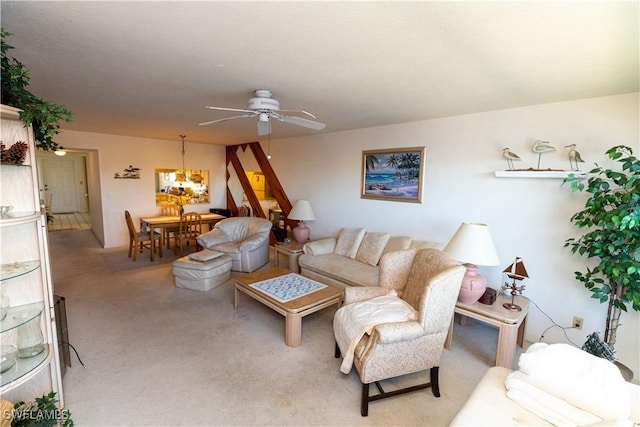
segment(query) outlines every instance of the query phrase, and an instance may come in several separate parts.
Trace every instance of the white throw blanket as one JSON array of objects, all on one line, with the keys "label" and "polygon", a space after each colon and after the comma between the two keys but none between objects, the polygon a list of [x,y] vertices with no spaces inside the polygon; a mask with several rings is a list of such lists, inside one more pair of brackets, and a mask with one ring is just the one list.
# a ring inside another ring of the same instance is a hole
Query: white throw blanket
[{"label": "white throw blanket", "polygon": [[507,396],[529,411],[558,427],[575,427],[598,422],[603,420],[591,413],[578,408],[571,404],[530,384],[526,380],[526,375],[519,371],[515,371],[508,376],[505,382],[507,390]]},{"label": "white throw blanket", "polygon": [[628,387],[619,370],[613,363],[566,344],[558,344],[548,345],[544,343],[535,343],[520,358],[518,364],[522,374],[519,378],[547,393],[551,394],[579,408],[589,412],[605,420],[625,419],[630,416],[630,404]]},{"label": "white throw blanket", "polygon": [[369,334],[376,325],[384,323],[400,322],[417,319],[417,313],[411,305],[396,296],[390,295],[384,295],[367,300],[346,305],[337,310],[334,319],[334,332],[337,343],[343,356],[343,361],[340,369],[344,374],[348,374],[352,367],[355,347],[365,333]]}]

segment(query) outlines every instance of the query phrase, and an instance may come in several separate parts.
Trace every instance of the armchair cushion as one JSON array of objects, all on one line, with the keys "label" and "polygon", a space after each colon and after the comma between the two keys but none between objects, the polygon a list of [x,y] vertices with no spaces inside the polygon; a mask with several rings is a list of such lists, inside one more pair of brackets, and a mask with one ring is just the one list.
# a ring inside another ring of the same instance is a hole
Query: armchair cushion
[{"label": "armchair cushion", "polygon": [[338,237],[334,253],[353,259],[355,259],[357,254],[358,249],[364,237],[366,231],[363,227],[358,229],[342,229]]},{"label": "armchair cushion", "polygon": [[203,247],[208,248],[212,248],[217,245],[229,242],[232,240],[231,236],[226,234],[223,230],[216,228],[206,233],[200,235],[197,240],[199,244]]},{"label": "armchair cushion", "polygon": [[208,261],[213,259],[224,255],[223,253],[206,249],[204,249],[204,250],[192,253],[188,255],[189,258],[195,261],[199,261],[201,262]]},{"label": "armchair cushion", "polygon": [[386,233],[365,233],[355,258],[358,261],[364,262],[372,266],[378,265],[380,258],[385,247],[391,236]]},{"label": "armchair cushion", "polygon": [[396,296],[390,295],[385,295],[368,300],[342,306],[336,313],[334,319],[334,330],[337,343],[344,357],[341,366],[341,372],[348,374],[352,368],[354,351],[357,344],[365,334],[369,334],[376,325],[393,322],[403,322],[416,319],[417,313],[410,305]]}]

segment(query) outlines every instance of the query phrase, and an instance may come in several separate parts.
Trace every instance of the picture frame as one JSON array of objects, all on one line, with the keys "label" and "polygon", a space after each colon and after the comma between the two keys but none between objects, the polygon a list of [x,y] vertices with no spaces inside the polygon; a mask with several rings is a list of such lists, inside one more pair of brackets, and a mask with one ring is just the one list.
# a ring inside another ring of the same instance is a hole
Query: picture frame
[{"label": "picture frame", "polygon": [[426,147],[418,147],[370,150],[362,151],[361,198],[417,203],[422,203],[422,191],[424,175]]}]

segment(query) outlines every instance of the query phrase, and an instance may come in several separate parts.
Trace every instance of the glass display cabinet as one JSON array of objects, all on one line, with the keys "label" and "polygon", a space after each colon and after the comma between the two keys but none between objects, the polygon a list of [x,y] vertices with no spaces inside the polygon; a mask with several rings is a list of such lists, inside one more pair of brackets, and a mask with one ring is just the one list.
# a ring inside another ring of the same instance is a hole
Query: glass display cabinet
[{"label": "glass display cabinet", "polygon": [[31,401],[52,391],[56,392],[61,410],[64,406],[55,324],[53,290],[50,269],[46,215],[39,199],[35,154],[35,147],[32,130],[19,120],[19,110],[1,104],[1,126],[2,160],[0,166],[0,345],[2,354],[0,380],[0,396],[12,402]]}]

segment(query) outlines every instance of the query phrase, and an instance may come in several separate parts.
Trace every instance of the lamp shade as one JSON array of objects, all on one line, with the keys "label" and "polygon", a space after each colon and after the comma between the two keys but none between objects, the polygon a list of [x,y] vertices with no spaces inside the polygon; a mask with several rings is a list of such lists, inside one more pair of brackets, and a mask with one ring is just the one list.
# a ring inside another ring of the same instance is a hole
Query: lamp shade
[{"label": "lamp shade", "polygon": [[289,219],[304,221],[316,220],[313,212],[309,201],[305,200],[297,200],[293,207],[288,216]]},{"label": "lamp shade", "polygon": [[463,223],[458,229],[447,245],[444,250],[455,259],[461,262],[483,266],[495,266],[500,263],[493,241],[490,234],[488,225],[480,223]]}]

